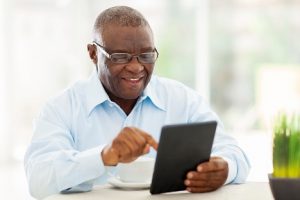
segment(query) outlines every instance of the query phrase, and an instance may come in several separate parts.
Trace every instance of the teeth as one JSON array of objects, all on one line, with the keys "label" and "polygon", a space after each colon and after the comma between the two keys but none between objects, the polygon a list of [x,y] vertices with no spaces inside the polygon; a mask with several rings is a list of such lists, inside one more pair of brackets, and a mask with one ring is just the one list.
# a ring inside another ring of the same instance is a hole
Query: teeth
[{"label": "teeth", "polygon": [[138,78],[133,79],[135,78],[133,78],[128,79],[131,81],[136,81],[140,79]]}]

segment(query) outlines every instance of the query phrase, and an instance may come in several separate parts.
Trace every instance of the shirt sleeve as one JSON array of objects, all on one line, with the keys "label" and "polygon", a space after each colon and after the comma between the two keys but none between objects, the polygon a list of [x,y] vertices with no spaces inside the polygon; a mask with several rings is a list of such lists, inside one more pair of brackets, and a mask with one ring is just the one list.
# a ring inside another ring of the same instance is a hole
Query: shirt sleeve
[{"label": "shirt sleeve", "polygon": [[206,102],[199,95],[195,101],[191,104],[192,115],[191,116],[190,121],[210,121],[212,120],[217,121],[217,127],[214,140],[212,149],[211,156],[217,156],[222,158],[228,163],[229,171],[227,179],[225,184],[232,183],[244,183],[246,180],[249,173],[250,167],[250,163],[246,155],[243,150],[239,147],[237,142],[234,138],[229,135],[225,133],[223,124],[216,114],[212,111]]},{"label": "shirt sleeve", "polygon": [[31,195],[37,198],[43,198],[49,195],[61,192],[82,191],[88,191],[92,189],[94,180],[105,172],[105,169],[100,154],[104,146],[105,145],[98,146],[82,151],[76,150],[74,138],[67,124],[56,111],[55,107],[49,105],[49,104],[44,107],[41,115],[35,120],[34,127],[34,134],[30,145],[26,153],[24,161],[25,169]]}]

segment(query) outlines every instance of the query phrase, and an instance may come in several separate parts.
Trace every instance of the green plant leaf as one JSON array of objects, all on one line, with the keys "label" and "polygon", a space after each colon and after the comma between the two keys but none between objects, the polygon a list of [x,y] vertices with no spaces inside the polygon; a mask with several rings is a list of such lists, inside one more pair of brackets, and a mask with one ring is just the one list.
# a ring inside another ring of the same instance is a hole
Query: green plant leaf
[{"label": "green plant leaf", "polygon": [[277,177],[300,178],[300,116],[295,114],[291,116],[283,113],[283,114],[278,115],[275,121],[273,129],[273,177]]}]

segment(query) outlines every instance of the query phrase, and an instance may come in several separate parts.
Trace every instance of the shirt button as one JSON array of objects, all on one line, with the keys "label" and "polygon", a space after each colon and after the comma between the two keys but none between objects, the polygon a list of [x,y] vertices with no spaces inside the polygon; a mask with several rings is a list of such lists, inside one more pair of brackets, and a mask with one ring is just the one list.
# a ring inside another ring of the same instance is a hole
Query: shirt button
[{"label": "shirt button", "polygon": [[113,107],[113,103],[110,102],[109,105],[109,107],[113,108],[111,107]]}]

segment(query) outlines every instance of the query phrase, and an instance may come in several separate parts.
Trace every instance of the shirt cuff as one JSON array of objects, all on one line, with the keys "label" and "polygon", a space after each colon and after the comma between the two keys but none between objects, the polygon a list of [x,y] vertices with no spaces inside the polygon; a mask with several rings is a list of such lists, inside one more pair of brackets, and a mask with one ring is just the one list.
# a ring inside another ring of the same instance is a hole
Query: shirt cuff
[{"label": "shirt cuff", "polygon": [[80,152],[69,160],[70,164],[66,166],[66,162],[57,162],[56,166],[56,170],[60,171],[59,175],[65,177],[67,175],[68,179],[57,177],[58,182],[58,186],[61,191],[67,188],[71,188],[78,185],[83,183],[88,182],[100,176],[105,172],[104,164],[101,158],[101,152],[105,145],[102,145],[97,147]]},{"label": "shirt cuff", "polygon": [[81,167],[81,169],[89,171],[92,173],[100,175],[103,173],[104,173],[104,164],[101,155],[102,150],[104,147],[104,145],[103,145],[90,149],[80,152],[76,157],[77,163],[79,160]]},{"label": "shirt cuff", "polygon": [[225,185],[230,183],[233,182],[233,181],[235,178],[237,174],[237,166],[235,162],[230,159],[226,157],[223,157],[222,155],[222,159],[224,159],[228,164],[228,175],[226,180],[224,184]]}]

